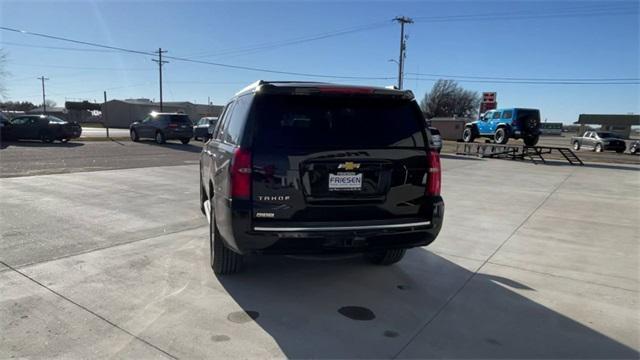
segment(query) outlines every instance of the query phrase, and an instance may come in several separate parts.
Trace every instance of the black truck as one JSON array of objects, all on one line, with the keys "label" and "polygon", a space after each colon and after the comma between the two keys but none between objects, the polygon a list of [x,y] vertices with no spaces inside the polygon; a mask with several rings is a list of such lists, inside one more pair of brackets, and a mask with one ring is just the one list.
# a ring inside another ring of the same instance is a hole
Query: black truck
[{"label": "black truck", "polygon": [[443,222],[444,204],[440,192],[440,158],[438,152],[430,147],[430,134],[426,130],[422,114],[412,92],[370,87],[344,86],[322,83],[268,82],[260,81],[242,90],[227,104],[210,140],[204,145],[200,160],[200,204],[209,221],[211,267],[217,275],[240,271],[246,254],[293,254],[359,252],[372,263],[387,265],[400,261],[408,248],[428,245],[437,237]]}]

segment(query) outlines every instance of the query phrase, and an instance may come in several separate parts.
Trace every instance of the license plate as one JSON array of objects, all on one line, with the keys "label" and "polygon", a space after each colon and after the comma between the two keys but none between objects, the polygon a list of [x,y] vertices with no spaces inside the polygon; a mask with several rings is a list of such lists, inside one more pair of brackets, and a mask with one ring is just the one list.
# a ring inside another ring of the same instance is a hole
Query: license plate
[{"label": "license plate", "polygon": [[362,174],[350,173],[341,173],[333,174],[329,173],[329,191],[357,191],[361,190],[362,186]]}]

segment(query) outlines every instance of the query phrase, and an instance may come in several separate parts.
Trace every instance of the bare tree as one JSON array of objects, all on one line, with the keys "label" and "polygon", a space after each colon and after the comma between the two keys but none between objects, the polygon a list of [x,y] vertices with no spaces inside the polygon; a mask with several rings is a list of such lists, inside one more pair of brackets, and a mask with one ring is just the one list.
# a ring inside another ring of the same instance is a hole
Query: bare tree
[{"label": "bare tree", "polygon": [[481,99],[477,92],[463,89],[453,80],[447,80],[439,79],[433,86],[430,92],[426,93],[421,103],[421,107],[427,118],[440,117],[451,117],[455,116],[462,117],[470,117],[476,115]]},{"label": "bare tree", "polygon": [[45,104],[46,102],[46,107],[49,108],[53,108],[57,106],[57,104],[54,100],[48,99],[46,99]]}]

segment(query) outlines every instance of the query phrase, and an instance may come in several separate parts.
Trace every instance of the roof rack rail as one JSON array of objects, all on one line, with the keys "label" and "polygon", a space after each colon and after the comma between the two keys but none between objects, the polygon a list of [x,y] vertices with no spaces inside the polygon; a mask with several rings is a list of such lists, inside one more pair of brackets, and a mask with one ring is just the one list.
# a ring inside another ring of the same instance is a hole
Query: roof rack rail
[{"label": "roof rack rail", "polygon": [[235,94],[236,96],[243,93],[253,90],[259,86],[264,84],[267,83],[263,80],[258,80],[253,83],[250,84],[244,88],[239,91]]}]

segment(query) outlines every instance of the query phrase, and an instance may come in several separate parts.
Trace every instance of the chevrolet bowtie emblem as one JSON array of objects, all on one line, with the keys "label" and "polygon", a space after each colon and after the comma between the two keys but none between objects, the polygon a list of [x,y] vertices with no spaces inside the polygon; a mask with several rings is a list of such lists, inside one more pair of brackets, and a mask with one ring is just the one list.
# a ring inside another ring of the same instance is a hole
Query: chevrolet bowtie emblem
[{"label": "chevrolet bowtie emblem", "polygon": [[346,162],[338,165],[338,169],[351,170],[357,169],[360,168],[360,164],[352,162]]}]

